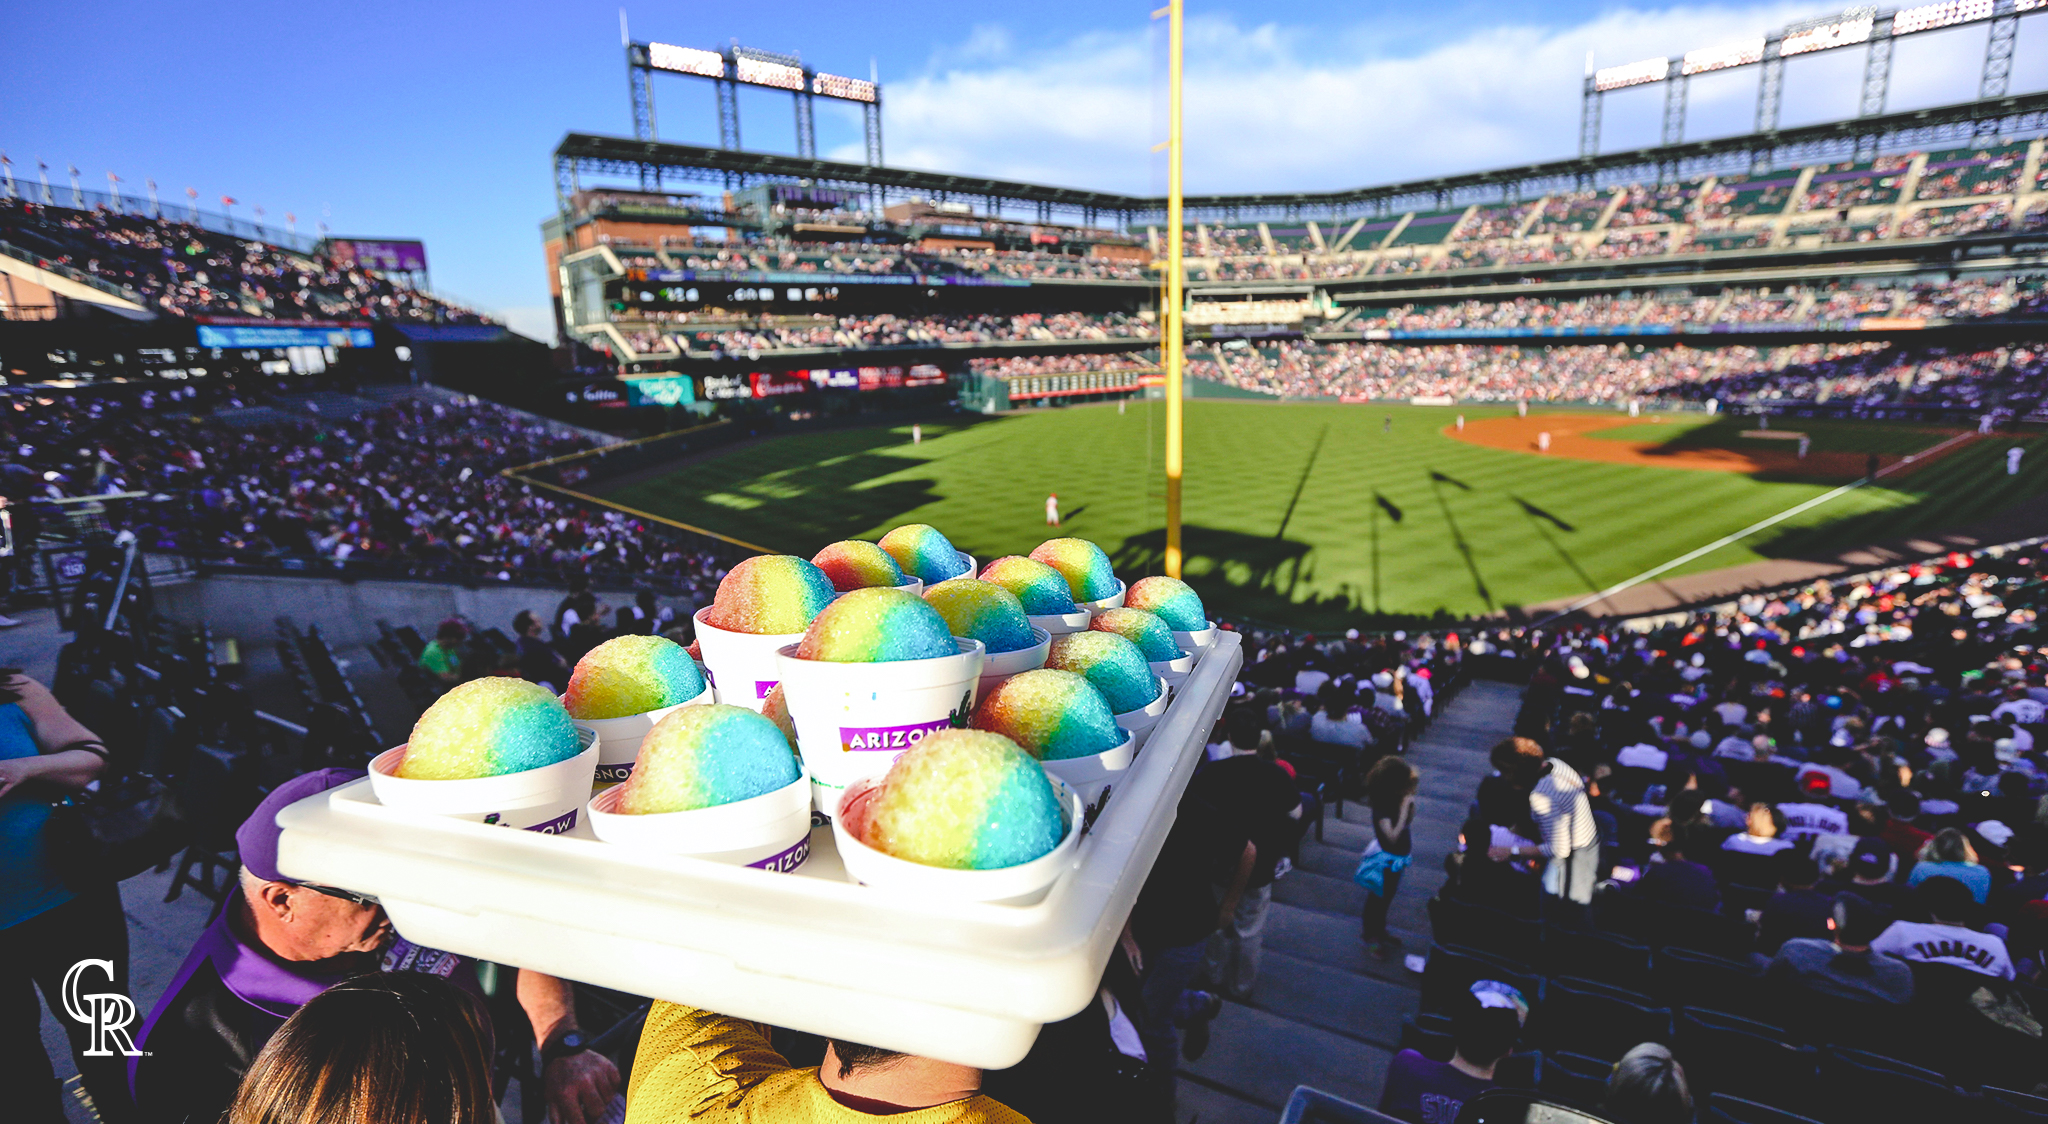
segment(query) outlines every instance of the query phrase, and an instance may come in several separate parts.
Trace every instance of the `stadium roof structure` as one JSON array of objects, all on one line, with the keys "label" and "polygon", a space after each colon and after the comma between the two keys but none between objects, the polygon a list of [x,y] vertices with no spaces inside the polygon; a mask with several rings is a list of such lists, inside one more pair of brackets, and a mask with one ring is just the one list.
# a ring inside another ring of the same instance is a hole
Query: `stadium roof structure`
[{"label": "stadium roof structure", "polygon": [[[1883,152],[2048,131],[2048,93],[2033,93],[1780,129],[1368,187],[1324,192],[1214,194],[1185,197],[1187,221],[1358,216],[1362,213],[1392,214],[1420,207],[1534,198],[1549,191],[1586,189],[1613,182],[1658,181],[1841,157],[1868,158]],[[981,200],[990,216],[1018,217],[1021,211],[1049,224],[1059,214],[1128,227],[1163,221],[1165,198],[775,154],[570,132],[554,152],[557,194],[564,207],[588,175],[708,182],[735,188],[761,183],[800,183],[863,191],[877,200],[918,196],[941,202]]]}]

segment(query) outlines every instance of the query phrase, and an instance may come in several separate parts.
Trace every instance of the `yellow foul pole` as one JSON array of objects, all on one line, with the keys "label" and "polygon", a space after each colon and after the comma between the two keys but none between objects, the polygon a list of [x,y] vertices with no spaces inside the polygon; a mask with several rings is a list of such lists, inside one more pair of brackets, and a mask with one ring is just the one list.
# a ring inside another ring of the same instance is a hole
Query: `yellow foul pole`
[{"label": "yellow foul pole", "polygon": [[1183,81],[1183,0],[1171,0],[1169,7],[1169,88],[1167,220],[1168,258],[1162,337],[1162,354],[1165,369],[1166,423],[1164,458],[1166,477],[1166,529],[1165,574],[1180,578],[1182,567],[1183,377],[1184,352],[1183,327],[1182,89]]}]

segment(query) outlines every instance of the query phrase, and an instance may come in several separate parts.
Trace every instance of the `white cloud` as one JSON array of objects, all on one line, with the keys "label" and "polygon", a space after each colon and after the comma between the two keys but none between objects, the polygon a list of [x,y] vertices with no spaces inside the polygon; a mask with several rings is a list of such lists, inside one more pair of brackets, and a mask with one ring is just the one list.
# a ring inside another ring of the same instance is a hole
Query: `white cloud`
[{"label": "white cloud", "polygon": [[[1477,28],[1405,54],[1374,54],[1369,30],[1244,26],[1222,19],[1191,21],[1188,32],[1186,182],[1191,192],[1326,189],[1494,167],[1576,153],[1582,72],[1589,47],[1603,66],[1713,45],[1815,14],[1809,2],[1615,11],[1576,25],[1509,24]],[[1088,34],[1051,49],[1020,51],[1000,28],[981,27],[949,62],[888,87],[888,161],[895,165],[1147,193],[1163,188],[1163,162],[1148,151],[1164,134],[1164,54],[1149,31]],[[1890,109],[1974,98],[1984,32],[1972,29],[1914,40],[1899,50]],[[1854,48],[1789,62],[1783,122],[1790,125],[1854,115],[1864,52]],[[1753,119],[1757,72],[1754,68],[1693,82],[1688,137],[1748,132]],[[1605,150],[1656,143],[1663,93],[1655,86],[1607,98]],[[2016,71],[2014,90],[2034,88]]]}]

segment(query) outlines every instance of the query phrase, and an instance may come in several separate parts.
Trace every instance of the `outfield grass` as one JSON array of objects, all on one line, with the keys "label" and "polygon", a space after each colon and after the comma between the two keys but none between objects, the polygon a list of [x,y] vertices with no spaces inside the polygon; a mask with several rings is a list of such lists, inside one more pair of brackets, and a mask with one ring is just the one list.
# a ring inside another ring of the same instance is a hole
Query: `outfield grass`
[{"label": "outfield grass", "polygon": [[[1186,576],[1213,602],[1241,615],[1317,628],[1445,613],[1462,616],[1595,591],[1829,490],[1826,484],[1760,481],[1732,473],[1576,461],[1479,447],[1441,434],[1454,416],[1493,417],[1503,409],[1196,402],[1187,403]],[[608,498],[806,558],[831,540],[877,535],[900,522],[931,522],[980,559],[1028,551],[1045,537],[1043,497],[1056,490],[1068,519],[1061,532],[1100,542],[1127,577],[1157,572],[1163,548],[1162,402],[1136,402],[1121,416],[1114,406],[1059,409],[925,426],[922,445],[909,445],[908,426],[797,435],[737,449],[605,491]],[[2017,478],[2004,475],[2004,442],[1978,443],[1899,480],[1860,489],[1674,572],[1694,572],[1953,526],[1996,513],[2048,484],[2048,450],[2035,450]]]}]

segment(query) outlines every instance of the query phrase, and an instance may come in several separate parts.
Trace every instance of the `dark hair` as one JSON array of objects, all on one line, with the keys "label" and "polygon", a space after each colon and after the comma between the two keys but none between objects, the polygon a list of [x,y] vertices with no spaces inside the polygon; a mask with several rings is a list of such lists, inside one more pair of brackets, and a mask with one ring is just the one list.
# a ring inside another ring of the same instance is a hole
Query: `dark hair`
[{"label": "dark hair", "polygon": [[0,667],[0,705],[18,702],[22,696],[16,687],[17,681],[25,678],[23,669],[16,667]]},{"label": "dark hair", "polygon": [[1521,1026],[1517,1012],[1510,1008],[1482,1006],[1476,998],[1467,998],[1453,1015],[1452,1031],[1456,1052],[1475,1065],[1484,1066],[1493,1064],[1512,1050],[1520,1034]]},{"label": "dark hair", "polygon": [[1835,896],[1833,903],[1834,938],[1840,945],[1854,947],[1868,946],[1888,926],[1890,918],[1868,900],[1852,892],[1843,892]]},{"label": "dark hair", "polygon": [[839,1064],[839,1077],[844,1078],[859,1070],[884,1068],[909,1055],[899,1052],[837,1039],[829,1039],[830,1046]]},{"label": "dark hair", "polygon": [[1959,879],[1938,875],[1925,879],[1913,891],[1916,905],[1934,919],[1957,922],[1968,920],[1976,901],[1970,890]]},{"label": "dark hair", "polygon": [[1260,715],[1247,707],[1228,714],[1225,723],[1228,741],[1238,749],[1256,749],[1260,743],[1263,724]]},{"label": "dark hair", "polygon": [[1783,850],[1771,857],[1778,884],[1789,887],[1810,888],[1819,881],[1819,870],[1817,862],[1809,855],[1796,850]]},{"label": "dark hair", "polygon": [[493,1124],[496,1114],[490,1073],[494,1049],[490,1022],[474,996],[441,978],[414,972],[373,972],[337,983],[302,1005],[267,1042],[242,1080],[225,1124],[325,1124],[336,1121],[363,1121],[378,1124]]},{"label": "dark hair", "polygon": [[436,632],[436,641],[454,640],[459,641],[465,639],[468,633],[466,628],[458,621],[452,619],[442,621],[438,626]]},{"label": "dark hair", "polygon": [[538,623],[538,619],[531,610],[522,610],[514,616],[512,623],[515,635],[524,635],[527,630]]},{"label": "dark hair", "polygon": [[1688,1124],[1693,1118],[1693,1105],[1685,1072],[1666,1046],[1647,1041],[1629,1050],[1615,1066],[1609,1079],[1602,1109],[1604,1114],[1631,1124]]},{"label": "dark hair", "polygon": [[1394,817],[1402,802],[1417,786],[1418,774],[1413,765],[1400,755],[1390,754],[1383,757],[1372,766],[1363,783],[1367,800],[1376,815],[1386,818]]}]

